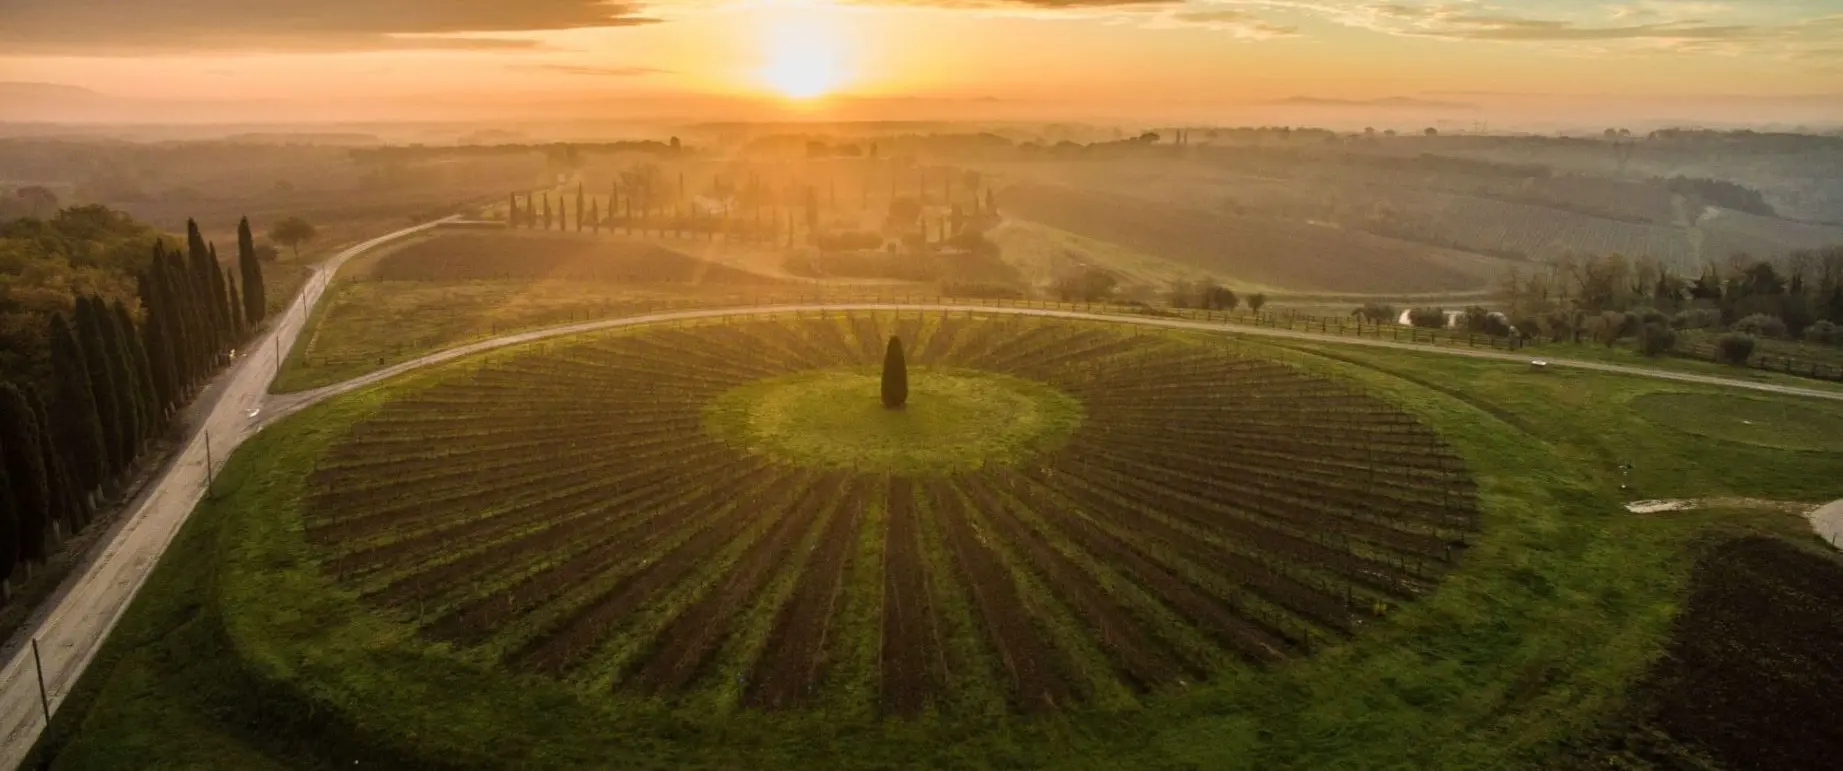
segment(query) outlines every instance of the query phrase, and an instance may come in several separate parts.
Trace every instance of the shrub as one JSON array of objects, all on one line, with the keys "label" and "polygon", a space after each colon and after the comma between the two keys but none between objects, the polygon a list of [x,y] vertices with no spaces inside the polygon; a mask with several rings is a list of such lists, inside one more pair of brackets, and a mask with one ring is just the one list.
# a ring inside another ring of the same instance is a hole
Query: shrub
[{"label": "shrub", "polygon": [[1381,303],[1366,303],[1365,305],[1353,311],[1351,315],[1359,317],[1363,320],[1374,324],[1395,323],[1400,316],[1393,305]]},{"label": "shrub", "polygon": [[1748,334],[1737,332],[1731,332],[1719,338],[1717,342],[1717,356],[1719,361],[1736,366],[1745,366],[1755,347],[1755,339]]},{"label": "shrub", "polygon": [[1808,342],[1825,345],[1832,345],[1843,346],[1843,327],[1828,320],[1820,320],[1805,329],[1804,336]]},{"label": "shrub", "polygon": [[1779,317],[1761,313],[1757,313],[1741,319],[1733,325],[1732,331],[1758,337],[1777,338],[1784,338],[1788,332],[1785,322]]},{"label": "shrub", "polygon": [[1610,347],[1616,344],[1618,340],[1637,333],[1640,323],[1638,315],[1613,311],[1604,311],[1597,315],[1587,317],[1577,326],[1593,340]]},{"label": "shrub", "polygon": [[1639,333],[1639,347],[1642,354],[1649,357],[1656,357],[1667,353],[1673,349],[1677,340],[1676,332],[1665,323],[1651,322],[1644,324]]},{"label": "shrub", "polygon": [[1662,324],[1666,325],[1670,322],[1670,318],[1664,313],[1654,308],[1644,308],[1634,309],[1631,313],[1637,316],[1641,324]]},{"label": "shrub", "polygon": [[1721,314],[1719,310],[1710,308],[1694,308],[1677,313],[1671,320],[1671,325],[1679,330],[1706,329],[1717,327],[1721,324]]},{"label": "shrub", "polygon": [[1110,272],[1094,268],[1088,268],[1078,275],[1066,277],[1056,282],[1055,289],[1058,299],[1067,302],[1100,302],[1110,298],[1117,287],[1118,279]]},{"label": "shrub", "polygon": [[1443,308],[1433,307],[1413,308],[1409,313],[1409,321],[1412,326],[1421,328],[1440,329],[1446,327],[1446,313]]}]

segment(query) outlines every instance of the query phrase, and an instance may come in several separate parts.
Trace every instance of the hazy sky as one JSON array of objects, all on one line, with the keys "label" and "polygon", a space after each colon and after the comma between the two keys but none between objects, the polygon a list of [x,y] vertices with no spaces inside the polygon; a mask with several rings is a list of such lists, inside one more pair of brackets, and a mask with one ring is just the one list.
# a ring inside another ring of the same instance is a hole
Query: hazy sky
[{"label": "hazy sky", "polygon": [[1159,106],[1247,105],[1297,97],[1361,100],[1403,96],[1445,104],[1541,100],[1558,95],[1641,96],[1690,100],[1721,95],[1843,95],[1843,0],[1424,1],[1256,0],[696,0],[629,3],[567,0],[0,0],[0,81],[63,84],[110,94],[171,101],[287,105],[289,117],[357,118],[409,103],[492,105],[763,99],[790,105],[871,98],[970,99],[1055,105],[1099,114]]}]

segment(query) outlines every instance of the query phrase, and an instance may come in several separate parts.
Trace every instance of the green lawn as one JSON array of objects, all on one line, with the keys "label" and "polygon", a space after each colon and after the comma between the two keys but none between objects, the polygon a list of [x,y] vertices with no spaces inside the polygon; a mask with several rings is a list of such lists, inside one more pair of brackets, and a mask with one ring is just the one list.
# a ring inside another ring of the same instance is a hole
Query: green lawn
[{"label": "green lawn", "polygon": [[1064,442],[1081,422],[1082,409],[1076,400],[1040,383],[991,373],[918,368],[910,371],[908,403],[901,409],[884,409],[879,400],[881,376],[875,368],[861,371],[819,370],[758,382],[726,393],[706,408],[706,425],[732,443],[795,465],[919,474],[973,470],[988,464],[1009,463],[1025,455],[1050,449]]},{"label": "green lawn", "polygon": [[1843,405],[1803,403],[1690,393],[1655,393],[1633,400],[1632,405],[1638,412],[1663,427],[1702,437],[1790,451],[1843,452]]},{"label": "green lawn", "polygon": [[1348,378],[1428,421],[1453,444],[1478,482],[1482,530],[1443,587],[1341,645],[1275,669],[1246,669],[1142,698],[1138,706],[1079,708],[1047,717],[924,718],[900,722],[826,711],[767,713],[684,707],[515,675],[411,634],[406,626],[378,615],[320,571],[300,528],[303,493],[319,453],[385,401],[471,370],[461,361],[318,405],[266,430],[238,451],[37,748],[57,768],[184,767],[251,768],[460,767],[984,768],[1433,769],[1536,768],[1573,765],[1643,704],[1636,686],[1664,649],[1697,558],[1725,536],[1755,532],[1811,543],[1797,517],[1749,510],[1627,514],[1620,504],[1638,498],[1728,496],[1820,501],[1843,497],[1843,453],[1787,452],[1754,442],[1702,440],[1677,425],[1685,397],[1727,407],[1741,400],[1805,411],[1805,402],[1584,372],[1534,372],[1513,364],[1315,344],[1287,346],[1201,335],[1218,343]]}]

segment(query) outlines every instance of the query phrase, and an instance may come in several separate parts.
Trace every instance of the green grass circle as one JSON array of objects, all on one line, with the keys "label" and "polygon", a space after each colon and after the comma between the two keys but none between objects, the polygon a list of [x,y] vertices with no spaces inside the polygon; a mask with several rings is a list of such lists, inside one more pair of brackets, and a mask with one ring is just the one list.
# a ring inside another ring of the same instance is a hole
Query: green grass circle
[{"label": "green grass circle", "polygon": [[732,445],[799,466],[913,474],[952,473],[977,469],[989,464],[1009,464],[1062,444],[1084,419],[1079,401],[1046,384],[991,372],[917,367],[909,372],[909,397],[906,407],[888,410],[880,402],[880,373],[875,370],[839,369],[813,370],[754,382],[719,395],[705,410],[705,425]]},{"label": "green grass circle", "polygon": [[1815,403],[1741,398],[1735,396],[1685,393],[1657,393],[1643,396],[1633,401],[1633,409],[1652,422],[1698,436],[1779,450],[1823,452],[1843,452],[1843,408]]}]

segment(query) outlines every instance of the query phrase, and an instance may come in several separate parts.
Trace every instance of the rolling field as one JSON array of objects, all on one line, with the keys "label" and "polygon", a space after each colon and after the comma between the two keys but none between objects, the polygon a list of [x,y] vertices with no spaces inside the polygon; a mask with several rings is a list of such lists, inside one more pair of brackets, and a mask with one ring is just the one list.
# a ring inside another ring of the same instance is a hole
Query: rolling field
[{"label": "rolling field", "polygon": [[1390,191],[1384,199],[1402,213],[1378,227],[1389,233],[1399,230],[1401,235],[1494,254],[1515,254],[1531,260],[1557,258],[1567,254],[1621,254],[1630,257],[1653,257],[1684,272],[1699,269],[1694,242],[1686,229],[1651,223],[1626,222],[1569,211],[1485,197],[1439,193],[1402,193]]},{"label": "rolling field", "polygon": [[1301,292],[1374,293],[1454,292],[1486,288],[1501,272],[1506,261],[1299,220],[1219,213],[1160,204],[1123,195],[1031,184],[1008,186],[1000,196],[999,207],[1007,216],[1025,219],[1256,285]]},{"label": "rolling field", "polygon": [[[1738,632],[1708,613],[1683,612],[1698,562],[1733,535],[1769,534],[1823,567],[1837,565],[1783,509],[1627,514],[1620,504],[1635,498],[1727,496],[1817,501],[1842,496],[1834,449],[1788,453],[1738,435],[1703,439],[1675,430],[1676,414],[1731,395],[1717,389],[1324,343],[1282,347],[1233,338],[961,313],[784,315],[728,323],[662,324],[535,343],[433,367],[325,402],[267,428],[235,455],[42,741],[38,757],[61,769],[167,766],[252,768],[911,767],[1311,769],[1353,768],[1695,768],[1656,760],[1656,748],[1710,756],[1697,722],[1659,718],[1666,651],[1700,634],[1717,653]],[[911,407],[898,415],[873,407],[875,363],[887,333],[903,337],[913,365]],[[1799,737],[1826,724],[1788,716],[1726,745],[1727,768],[1745,768],[1751,736]],[[1834,656],[1822,634],[1745,644],[1797,658],[1810,673]],[[1752,680],[1766,700],[1782,693],[1821,717],[1825,694],[1780,680]],[[1749,397],[1781,421],[1809,422],[1815,405],[1793,398]]]},{"label": "rolling field", "polygon": [[731,286],[770,286],[778,283],[767,277],[696,258],[654,243],[614,237],[484,232],[454,234],[413,243],[370,261],[355,277],[383,281],[543,280],[660,285]]},{"label": "rolling field", "polygon": [[271,390],[287,392],[334,383],[431,351],[469,340],[517,330],[627,314],[670,304],[722,298],[730,300],[798,285],[671,250],[655,242],[621,238],[550,234],[463,232],[425,238],[381,251],[348,265],[316,314],[310,332],[299,339]]}]

